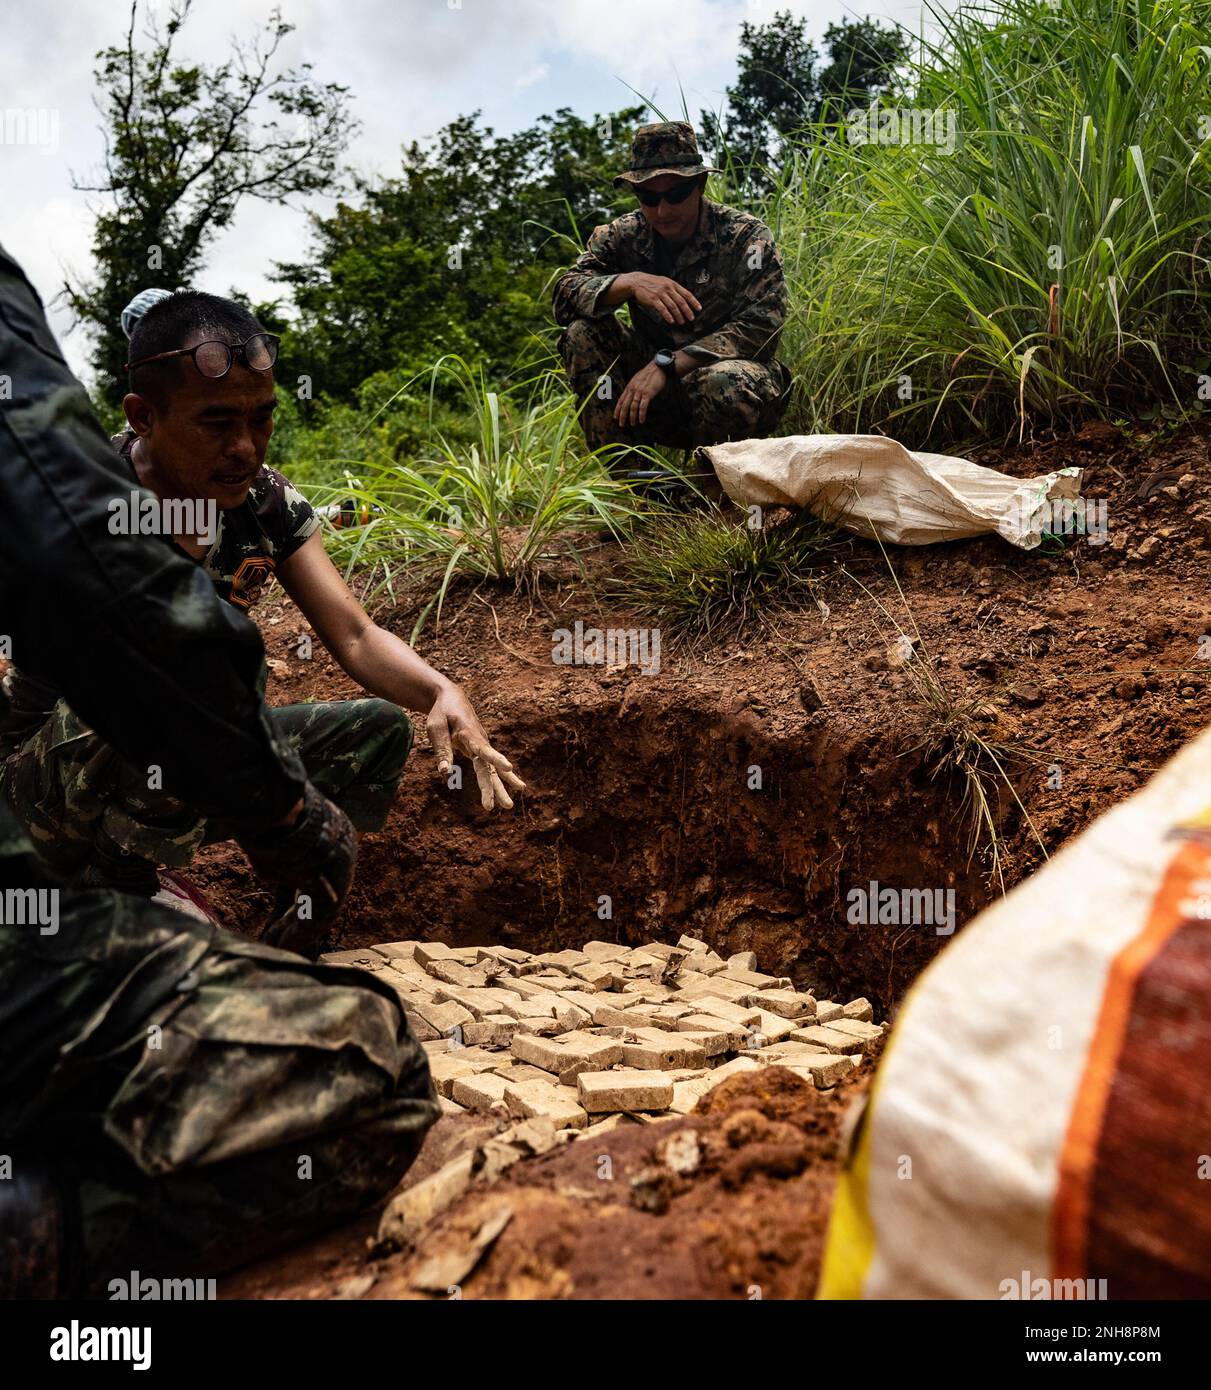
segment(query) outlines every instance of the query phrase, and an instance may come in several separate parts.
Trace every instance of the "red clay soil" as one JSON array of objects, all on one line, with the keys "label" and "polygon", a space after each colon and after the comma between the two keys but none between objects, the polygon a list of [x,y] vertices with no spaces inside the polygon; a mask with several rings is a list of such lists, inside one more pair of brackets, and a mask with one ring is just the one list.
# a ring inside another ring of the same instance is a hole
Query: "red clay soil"
[{"label": "red clay soil", "polygon": [[[461,1202],[427,1228],[420,1249],[368,1258],[372,1222],[220,1280],[226,1298],[323,1298],[347,1296],[386,1300],[455,1296],[468,1299],[809,1299],[815,1290],[838,1157],[852,1125],[851,1103],[866,1093],[870,1069],[824,1094],[780,1066],[732,1077],[707,1096],[692,1115],[651,1124],[629,1123],[600,1138],[577,1140],[542,1157],[517,1163],[494,1183],[473,1188]],[[426,1260],[464,1246],[484,1221],[504,1207],[511,1211],[510,1222],[468,1278],[438,1296],[417,1292],[412,1280]],[[632,1179],[655,1166],[660,1146],[682,1128],[697,1131],[702,1158],[697,1172],[679,1178],[665,1169],[649,1209],[632,1196]],[[433,1133],[443,1153],[455,1152],[440,1124]],[[433,1169],[410,1173],[406,1187]]]},{"label": "red clay soil", "polygon": [[[899,628],[921,634],[921,649],[954,700],[975,702],[983,736],[1032,751],[1008,764],[1021,807],[1006,791],[995,806],[1007,885],[1029,873],[1058,847],[1139,786],[1211,717],[1211,663],[1198,639],[1211,631],[1211,466],[1205,425],[1153,446],[1095,424],[1075,436],[978,458],[1021,477],[1071,463],[1085,469],[1083,495],[1107,500],[1110,543],[1071,542],[1063,553],[1021,552],[995,537],[890,553],[902,598],[879,547],[858,540],[842,548],[815,590],[824,603],[788,608],[722,648],[663,656],[660,674],[552,664],[552,630],[573,625],[631,627],[644,621],[606,598],[624,552],[609,543],[590,555],[589,583],[557,567],[539,603],[496,588],[453,590],[440,631],[425,630],[420,651],[465,686],[490,733],[531,787],[511,814],[483,814],[469,773],[459,794],[437,779],[422,729],[389,826],[363,840],[358,882],[345,913],[343,946],[424,935],[456,945],[504,943],[538,951],[608,937],[630,944],[694,932],[723,953],[754,949],[760,965],[828,998],[870,997],[880,1018],[891,1016],[909,983],[946,940],[926,927],[853,926],[846,921],[846,893],[869,883],[954,889],[960,926],[992,898],[986,853],[970,863],[961,785],[940,775],[918,745],[938,724],[886,653]],[[604,1196],[589,1142],[524,1162],[445,1219],[466,1222],[496,1190],[512,1193],[514,1219],[468,1284],[466,1296],[741,1297],[756,1283],[767,1297],[806,1295],[813,1289],[842,1112],[853,1085],[826,1096],[795,1094],[797,1138],[782,1145],[808,1156],[794,1175],[759,1160],[732,1186],[751,1143],[718,1155],[657,1218],[629,1206],[625,1176],[672,1125],[617,1130],[607,1138],[616,1178]],[[227,1283],[260,1296],[329,1296],[348,1275],[380,1271],[369,1297],[403,1295],[408,1264],[365,1265],[366,1226]],[[266,601],[259,614],[271,659],[270,702],[353,696],[357,690],[323,654],[302,662],[293,651],[305,624],[288,601]],[[208,850],[197,878],[236,924],[254,932],[268,907],[236,849]],[[405,637],[428,595],[417,591],[379,619]],[[780,1124],[787,1096],[769,1094],[753,1107]],[[612,920],[597,918],[600,895],[613,899]],[[751,767],[761,768],[761,790],[749,789]]]}]

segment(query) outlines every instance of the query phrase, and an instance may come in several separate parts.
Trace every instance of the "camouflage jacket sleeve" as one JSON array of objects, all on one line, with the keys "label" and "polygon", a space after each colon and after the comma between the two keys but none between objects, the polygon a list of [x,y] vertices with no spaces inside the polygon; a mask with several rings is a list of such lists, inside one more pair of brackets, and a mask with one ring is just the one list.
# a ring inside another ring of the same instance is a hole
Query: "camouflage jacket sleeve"
[{"label": "camouflage jacket sleeve", "polygon": [[90,410],[87,395],[62,358],[34,292],[16,264],[0,249],[0,433],[0,629],[13,660],[35,677],[53,683],[78,715],[133,762],[162,769],[163,787],[203,812],[253,827],[281,820],[300,797],[305,779],[299,759],[275,734],[262,702],[263,646],[250,620],[219,599],[203,570],[155,536],[113,535],[109,528],[112,499],[128,495],[131,484]]},{"label": "camouflage jacket sleeve", "polygon": [[590,237],[585,250],[557,283],[554,292],[554,314],[556,323],[562,327],[576,319],[611,313],[612,309],[598,308],[599,298],[622,270],[619,260],[619,240],[615,223],[597,226]]},{"label": "camouflage jacket sleeve", "polygon": [[715,330],[685,346],[685,351],[709,361],[732,359],[772,361],[776,353],[787,310],[787,294],[781,260],[771,233],[763,224],[755,223],[756,229],[727,252],[727,275],[731,290],[731,306],[728,320]]}]

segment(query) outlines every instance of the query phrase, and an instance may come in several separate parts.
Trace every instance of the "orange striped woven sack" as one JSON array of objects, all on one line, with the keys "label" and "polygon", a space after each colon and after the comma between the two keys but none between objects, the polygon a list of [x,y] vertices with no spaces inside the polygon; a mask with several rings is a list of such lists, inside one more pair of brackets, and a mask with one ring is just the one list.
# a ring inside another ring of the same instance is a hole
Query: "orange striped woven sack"
[{"label": "orange striped woven sack", "polygon": [[820,1289],[821,1298],[1211,1298],[1211,729],[1189,744],[1135,796],[1105,815],[1032,877],[966,927],[927,969],[906,998],[855,1135],[834,1203]]}]

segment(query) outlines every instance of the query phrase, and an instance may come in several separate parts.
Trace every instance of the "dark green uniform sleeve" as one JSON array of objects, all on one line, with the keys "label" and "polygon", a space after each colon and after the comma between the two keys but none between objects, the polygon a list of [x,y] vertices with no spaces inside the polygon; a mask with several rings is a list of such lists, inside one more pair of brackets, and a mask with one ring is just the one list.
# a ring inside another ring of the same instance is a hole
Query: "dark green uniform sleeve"
[{"label": "dark green uniform sleeve", "polygon": [[598,308],[599,299],[619,273],[617,223],[596,226],[590,237],[585,250],[557,283],[554,292],[554,317],[558,326],[566,326],[574,320],[613,312],[612,308]]},{"label": "dark green uniform sleeve", "polygon": [[253,827],[283,819],[302,794],[305,778],[296,754],[276,739],[262,700],[263,648],[255,625],[217,597],[205,573],[156,536],[111,535],[109,503],[129,494],[130,484],[90,409],[87,395],[62,358],[34,291],[15,262],[0,247],[0,633],[13,660],[33,676],[52,682],[80,717],[133,762],[161,768],[163,789],[201,811]]},{"label": "dark green uniform sleeve", "polygon": [[776,353],[787,310],[787,294],[782,264],[772,234],[759,222],[754,234],[728,251],[732,300],[729,319],[717,329],[686,345],[684,350],[706,362],[733,359],[771,361]]}]

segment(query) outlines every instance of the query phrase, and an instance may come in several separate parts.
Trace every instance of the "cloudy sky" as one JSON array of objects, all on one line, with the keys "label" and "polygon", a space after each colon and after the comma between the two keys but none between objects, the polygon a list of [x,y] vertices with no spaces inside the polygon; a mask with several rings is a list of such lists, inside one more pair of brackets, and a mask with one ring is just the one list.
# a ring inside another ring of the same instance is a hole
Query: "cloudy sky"
[{"label": "cloudy sky", "polygon": [[[402,144],[430,136],[457,115],[481,108],[487,124],[504,133],[530,125],[538,115],[566,105],[586,116],[619,108],[633,99],[628,84],[673,114],[680,114],[682,89],[690,112],[717,107],[735,74],[741,21],[761,23],[785,8],[806,17],[817,40],[831,21],[868,14],[919,29],[921,0],[598,0],[278,0],[285,19],[297,27],[281,49],[286,64],[312,63],[315,77],[351,87],[361,128],[346,158],[360,172],[394,172]],[[0,142],[0,242],[19,259],[50,308],[51,319],[77,372],[83,369],[89,345],[64,308],[50,305],[67,272],[88,274],[95,196],[73,190],[99,167],[103,146],[91,77],[95,52],[125,36],[129,0],[0,0],[0,115],[16,108],[39,111],[47,140],[40,146]],[[236,287],[255,299],[271,299],[281,291],[268,277],[274,260],[298,258],[308,243],[304,210],[245,202],[234,223],[211,248],[199,287],[223,294]],[[228,54],[233,38],[250,39],[274,8],[274,0],[196,0],[177,49],[188,60],[214,62]],[[140,0],[140,16],[167,14],[168,0]],[[327,200],[315,199],[309,207],[324,212]]]}]

